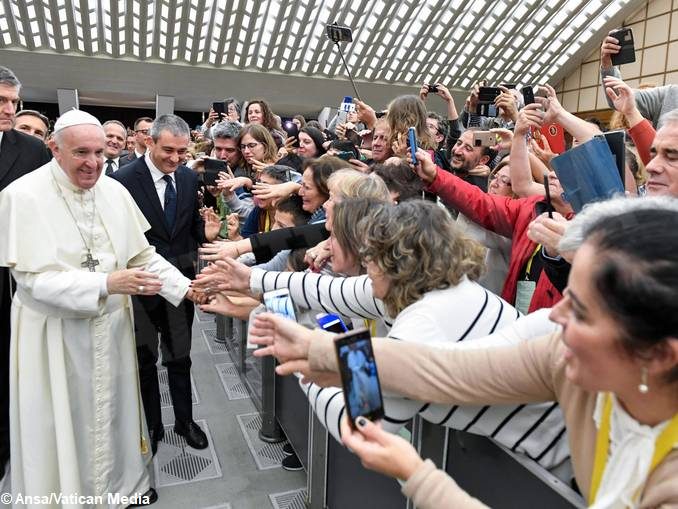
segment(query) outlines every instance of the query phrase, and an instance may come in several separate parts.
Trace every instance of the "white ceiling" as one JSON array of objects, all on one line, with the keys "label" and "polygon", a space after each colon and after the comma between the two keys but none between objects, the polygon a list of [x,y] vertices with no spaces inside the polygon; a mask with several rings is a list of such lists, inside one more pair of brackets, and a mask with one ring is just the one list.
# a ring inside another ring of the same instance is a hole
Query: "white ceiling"
[{"label": "white ceiling", "polygon": [[353,27],[353,42],[341,45],[363,96],[380,108],[397,93],[414,93],[422,82],[440,81],[457,91],[458,101],[477,79],[485,78],[494,83],[553,83],[600,43],[601,34],[617,24],[639,5],[637,0],[508,0],[500,1],[478,0],[356,0],[352,2],[327,0],[192,0],[4,0],[0,4],[0,55],[2,64],[13,68],[25,85],[23,95],[26,100],[56,100],[56,88],[79,88],[82,102],[115,105],[153,104],[156,93],[174,96],[177,110],[204,110],[214,99],[234,95],[243,99],[260,94],[270,99],[276,111],[283,114],[317,111],[322,105],[338,103],[343,95],[352,95],[338,51],[325,36],[325,24],[335,22]]}]

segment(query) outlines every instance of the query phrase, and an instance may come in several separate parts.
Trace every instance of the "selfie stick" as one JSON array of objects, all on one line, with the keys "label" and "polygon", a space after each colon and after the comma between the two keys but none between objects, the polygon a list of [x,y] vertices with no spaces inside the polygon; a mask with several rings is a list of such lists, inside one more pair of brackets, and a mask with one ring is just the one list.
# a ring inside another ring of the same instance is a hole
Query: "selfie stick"
[{"label": "selfie stick", "polygon": [[336,41],[335,44],[338,50],[343,63],[354,90],[356,98],[357,97],[362,103],[362,99],[361,99],[354,81],[348,66],[345,60],[343,53],[339,44],[339,41]]}]

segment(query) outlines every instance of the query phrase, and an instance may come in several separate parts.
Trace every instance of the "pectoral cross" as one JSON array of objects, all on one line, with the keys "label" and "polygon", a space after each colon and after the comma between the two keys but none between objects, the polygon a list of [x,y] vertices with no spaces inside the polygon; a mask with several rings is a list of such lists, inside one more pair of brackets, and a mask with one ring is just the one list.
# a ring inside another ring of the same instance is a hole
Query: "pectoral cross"
[{"label": "pectoral cross", "polygon": [[98,259],[93,258],[90,250],[88,250],[86,256],[86,261],[85,261],[81,263],[82,268],[87,267],[90,272],[96,272],[95,267],[100,263]]}]

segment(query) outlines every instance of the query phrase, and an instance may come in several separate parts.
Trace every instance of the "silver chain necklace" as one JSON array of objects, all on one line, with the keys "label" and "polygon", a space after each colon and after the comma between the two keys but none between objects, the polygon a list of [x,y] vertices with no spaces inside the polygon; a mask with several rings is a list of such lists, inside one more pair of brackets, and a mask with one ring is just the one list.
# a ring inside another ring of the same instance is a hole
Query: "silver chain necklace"
[{"label": "silver chain necklace", "polygon": [[93,233],[95,210],[96,210],[95,201],[95,192],[92,188],[92,205],[91,218],[89,232],[89,236],[90,242],[88,243],[83,233],[78,224],[76,217],[71,208],[64,194],[53,173],[52,174],[52,179],[58,194],[61,197],[65,204],[67,209],[73,220],[87,252],[85,261],[81,263],[81,267],[86,268],[91,272],[96,272],[96,267],[101,262],[97,259],[93,258],[90,246],[93,242]]}]

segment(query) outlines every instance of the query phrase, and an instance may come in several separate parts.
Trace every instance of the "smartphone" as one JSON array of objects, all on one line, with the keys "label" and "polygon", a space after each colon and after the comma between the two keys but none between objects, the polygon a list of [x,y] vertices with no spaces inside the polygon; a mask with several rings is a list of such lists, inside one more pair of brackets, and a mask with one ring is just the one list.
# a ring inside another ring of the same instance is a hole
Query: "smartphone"
[{"label": "smartphone", "polygon": [[416,132],[415,126],[408,129],[408,143],[410,151],[411,163],[416,166],[418,163],[416,156],[417,147]]},{"label": "smartphone", "polygon": [[224,101],[220,101],[222,102],[213,102],[212,108],[217,114],[218,112],[218,120],[221,121],[225,115],[226,110],[226,106]]},{"label": "smartphone", "polygon": [[525,106],[526,105],[535,103],[534,92],[533,87],[528,85],[522,87],[521,91],[523,96]]},{"label": "smartphone", "polygon": [[616,130],[604,132],[602,135],[606,141],[614,158],[622,183],[625,181],[626,151],[626,131],[622,129],[623,130]]},{"label": "smartphone", "polygon": [[612,64],[616,66],[628,63],[635,62],[635,51],[633,33],[631,28],[621,28],[610,33],[609,35],[617,39],[621,48],[618,54],[611,55]]},{"label": "smartphone", "polygon": [[479,87],[478,100],[476,107],[476,114],[481,116],[490,117],[495,117],[497,114],[497,109],[494,103],[495,99],[501,94],[501,90],[496,87]]},{"label": "smartphone", "polygon": [[474,147],[491,147],[497,145],[497,139],[495,134],[489,131],[473,131],[474,141]]},{"label": "smartphone", "polygon": [[517,85],[514,83],[503,83],[505,84],[501,84],[501,86],[507,89],[516,89]]},{"label": "smartphone", "polygon": [[[566,148],[566,143],[564,130],[562,126],[556,123],[550,123],[552,124],[543,125],[540,129],[541,135],[545,137],[549,144],[553,153],[558,154],[565,152]],[[544,148],[543,144],[537,141],[541,148]]]},{"label": "smartphone", "polygon": [[438,88],[437,84],[433,83],[429,84],[428,83],[428,87],[429,93],[430,93],[434,94],[438,92]]},{"label": "smartphone", "polygon": [[352,42],[352,32],[350,27],[339,25],[335,22],[335,23],[326,25],[326,34],[329,39],[336,43],[341,42]]},{"label": "smartphone", "polygon": [[553,217],[552,213],[553,207],[551,203],[551,199],[549,183],[549,177],[547,173],[544,173],[543,178],[543,184],[545,188],[545,200],[546,198],[548,216],[551,220]]},{"label": "smartphone", "polygon": [[349,161],[351,159],[356,159],[356,155],[351,151],[341,151],[336,154],[336,158],[337,157],[345,161]]},{"label": "smartphone", "polygon": [[290,319],[296,321],[296,314],[293,302],[289,294],[289,290],[285,288],[283,289],[275,290],[264,293],[263,297],[265,306],[268,312],[276,314]]},{"label": "smartphone", "polygon": [[227,162],[216,159],[210,158],[205,158],[204,161],[205,170],[203,174],[203,181],[205,185],[214,186],[218,178],[219,172],[223,171],[227,171]]},{"label": "smartphone", "polygon": [[298,126],[294,122],[290,121],[283,122],[283,128],[287,135],[295,139],[293,146],[295,147],[299,147],[299,138],[298,140],[299,131]]},{"label": "smartphone", "polygon": [[322,329],[326,331],[340,334],[348,331],[348,329],[342,320],[338,315],[332,314],[322,313],[318,313],[315,318],[318,324]]},{"label": "smartphone", "polygon": [[342,383],[344,397],[350,425],[355,426],[354,422],[357,417],[364,417],[373,421],[383,418],[384,412],[382,395],[369,331],[365,328],[361,328],[354,331],[339,335],[335,340],[335,346]]}]

